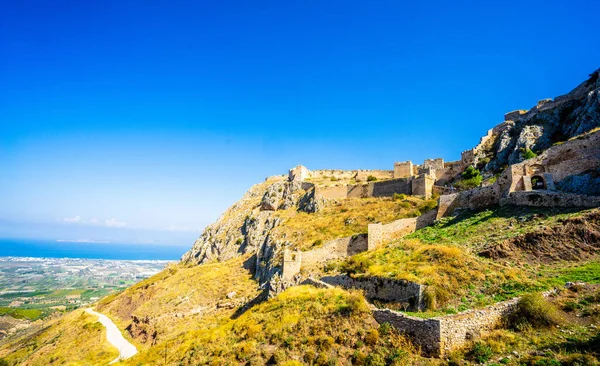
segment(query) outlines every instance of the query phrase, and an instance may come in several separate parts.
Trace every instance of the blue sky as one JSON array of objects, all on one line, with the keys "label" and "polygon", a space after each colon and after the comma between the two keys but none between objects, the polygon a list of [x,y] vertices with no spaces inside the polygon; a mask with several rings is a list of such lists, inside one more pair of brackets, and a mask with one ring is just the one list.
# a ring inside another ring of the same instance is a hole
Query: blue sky
[{"label": "blue sky", "polygon": [[501,122],[506,111],[534,106],[537,100],[566,93],[600,66],[597,21],[600,5],[597,1],[475,1],[471,2],[337,1],[0,1],[0,237],[139,242],[192,243],[204,227],[239,198],[253,184],[301,163],[312,169],[391,168],[394,161],[442,157],[447,160],[458,160],[461,151],[473,147],[486,130]]}]

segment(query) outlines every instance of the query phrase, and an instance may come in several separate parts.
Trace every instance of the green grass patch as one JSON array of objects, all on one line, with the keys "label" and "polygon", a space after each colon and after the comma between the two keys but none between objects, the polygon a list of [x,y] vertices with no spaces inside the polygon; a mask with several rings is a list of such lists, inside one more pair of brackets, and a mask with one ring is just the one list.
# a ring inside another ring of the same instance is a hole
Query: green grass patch
[{"label": "green grass patch", "polygon": [[8,315],[16,319],[25,319],[33,321],[40,319],[44,316],[44,312],[39,309],[23,309],[4,307],[0,307],[0,315]]}]

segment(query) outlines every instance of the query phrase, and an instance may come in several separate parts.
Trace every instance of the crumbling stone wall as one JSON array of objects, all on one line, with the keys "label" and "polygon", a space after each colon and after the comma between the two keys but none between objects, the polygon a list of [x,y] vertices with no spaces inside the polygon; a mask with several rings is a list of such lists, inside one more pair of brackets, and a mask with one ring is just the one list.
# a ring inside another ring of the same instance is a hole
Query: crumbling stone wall
[{"label": "crumbling stone wall", "polygon": [[316,263],[325,262],[335,259],[343,258],[366,251],[368,246],[366,234],[360,234],[358,235],[350,236],[332,240],[327,242],[321,247],[308,251],[302,252],[302,265],[308,265]]},{"label": "crumbling stone wall", "polygon": [[478,338],[483,334],[498,327],[506,316],[513,312],[519,300],[518,297],[510,300],[494,304],[482,309],[475,309],[466,311],[461,313],[438,318],[440,323],[440,352],[439,356],[443,356],[449,352],[464,345],[468,342]]},{"label": "crumbling stone wall", "polygon": [[520,191],[510,193],[508,197],[500,199],[500,205],[511,205],[537,207],[574,207],[591,208],[600,206],[600,197],[593,197],[582,195],[568,193],[545,191]]},{"label": "crumbling stone wall", "polygon": [[411,190],[412,195],[424,197],[426,199],[432,198],[431,197],[435,180],[429,175],[424,174],[414,179],[410,182],[412,183]]},{"label": "crumbling stone wall", "polygon": [[284,252],[284,258],[282,272],[282,278],[287,281],[292,280],[296,274],[300,271],[302,260],[302,251],[291,251],[287,249]]},{"label": "crumbling stone wall", "polygon": [[411,194],[411,180],[405,178],[401,179],[393,179],[381,181],[375,181],[365,184],[328,186],[324,187],[320,186],[315,186],[315,198],[320,199],[337,199],[356,198],[379,197],[389,197],[396,193]]},{"label": "crumbling stone wall", "polygon": [[366,297],[371,300],[379,300],[387,302],[406,303],[408,310],[416,311],[424,309],[423,293],[425,286],[410,281],[376,277],[354,278],[346,275],[322,276],[321,281],[330,285],[341,287],[347,289],[358,289],[363,290]]},{"label": "crumbling stone wall", "polygon": [[294,181],[298,181],[300,182],[308,178],[309,174],[309,170],[305,167],[303,165],[299,165],[289,170],[289,174],[288,178],[290,182]]},{"label": "crumbling stone wall", "polygon": [[480,309],[469,310],[461,313],[428,319],[424,319],[408,316],[400,312],[387,309],[379,309],[373,310],[374,317],[380,323],[387,322],[409,337],[416,345],[420,346],[423,353],[428,356],[435,357],[441,357],[472,340],[477,339],[483,334],[499,326],[504,318],[514,310],[519,299],[515,298]]},{"label": "crumbling stone wall", "polygon": [[373,176],[379,180],[385,180],[394,178],[394,171],[392,170],[357,170],[356,173],[356,181],[361,182],[366,182],[369,176]]},{"label": "crumbling stone wall", "polygon": [[348,194],[349,188],[355,186],[349,185],[339,185],[337,186],[329,186],[325,187],[319,186],[315,186],[315,199],[343,199],[348,198]]},{"label": "crumbling stone wall", "polygon": [[434,209],[418,217],[400,219],[384,225],[380,223],[368,225],[368,249],[371,250],[378,248],[384,243],[400,238],[424,227],[431,225],[435,222],[437,215],[437,209]]},{"label": "crumbling stone wall", "polygon": [[437,319],[424,319],[406,315],[400,312],[388,309],[374,309],[372,313],[377,322],[381,324],[388,323],[405,335],[418,347],[419,347],[424,355],[434,357],[439,357],[441,353],[441,339],[440,321]]},{"label": "crumbling stone wall", "polygon": [[405,178],[410,177],[414,175],[413,165],[411,161],[407,161],[405,162],[398,162],[394,163],[394,170],[393,177],[396,178]]},{"label": "crumbling stone wall", "polygon": [[307,178],[334,178],[342,180],[348,180],[352,179],[356,177],[357,171],[355,170],[332,170],[326,169],[328,170],[316,170],[310,171]]},{"label": "crumbling stone wall", "polygon": [[400,179],[395,179],[384,181],[380,181],[370,182],[366,193],[366,197],[388,197],[393,196],[394,193],[403,194],[411,194],[412,181],[406,178]]}]

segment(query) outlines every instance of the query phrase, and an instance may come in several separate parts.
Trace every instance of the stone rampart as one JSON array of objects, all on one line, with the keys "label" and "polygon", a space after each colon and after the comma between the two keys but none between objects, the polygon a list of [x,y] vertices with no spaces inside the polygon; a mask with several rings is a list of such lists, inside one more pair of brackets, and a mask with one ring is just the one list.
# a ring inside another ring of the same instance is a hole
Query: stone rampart
[{"label": "stone rampart", "polygon": [[394,179],[385,181],[381,181],[369,182],[367,190],[367,197],[386,197],[393,196],[394,193],[403,194],[411,194],[411,180],[406,178],[402,178],[398,179]]},{"label": "stone rampart", "polygon": [[411,194],[415,196],[420,196],[426,199],[431,198],[433,186],[435,181],[431,176],[424,174],[416,178],[411,181]]},{"label": "stone rampart", "polygon": [[423,354],[432,357],[439,357],[441,353],[441,345],[440,336],[441,338],[440,321],[437,319],[424,319],[406,315],[400,312],[387,309],[375,309],[372,313],[377,322],[381,324],[388,323],[397,329],[409,338],[416,346],[420,348]]},{"label": "stone rampart", "polygon": [[501,325],[503,319],[513,311],[519,299],[515,298],[510,300],[497,303],[482,309],[475,309],[456,314],[426,319],[408,316],[400,312],[387,309],[379,309],[373,310],[374,317],[380,323],[387,322],[409,337],[415,345],[419,346],[423,354],[433,357],[441,357],[472,340],[477,339],[483,334]]},{"label": "stone rampart", "polygon": [[346,275],[322,276],[321,281],[330,285],[341,287],[347,289],[359,289],[364,291],[366,297],[371,300],[378,300],[387,302],[406,303],[409,309],[416,311],[424,309],[423,293],[425,286],[410,281],[376,277],[354,278]]},{"label": "stone rampart", "polygon": [[308,251],[302,252],[302,265],[308,265],[346,257],[366,251],[368,246],[366,234],[358,234],[360,235],[350,236],[332,240],[324,243],[322,247]]},{"label": "stone rampart", "polygon": [[434,209],[418,217],[400,219],[384,225],[380,223],[368,225],[368,247],[370,251],[379,247],[384,243],[400,238],[414,232],[414,231],[433,224],[437,217],[437,209]]},{"label": "stone rampart", "polygon": [[308,178],[334,178],[338,179],[349,180],[356,177],[357,172],[354,170],[341,170],[327,169],[325,170],[317,170],[309,171]]},{"label": "stone rampart", "polygon": [[394,171],[392,170],[357,170],[356,173],[356,180],[360,182],[366,182],[369,176],[375,177],[379,180],[385,180],[394,178]]},{"label": "stone rampart", "polygon": [[578,207],[587,208],[600,207],[600,197],[548,191],[518,191],[510,193],[508,197],[500,199],[500,205],[511,205],[537,207]]},{"label": "stone rampart", "polygon": [[407,161],[405,162],[398,162],[394,163],[394,168],[393,177],[396,178],[408,178],[414,175],[414,169],[413,165],[411,161]]},{"label": "stone rampart", "polygon": [[380,197],[388,197],[393,196],[394,193],[403,194],[411,194],[412,181],[406,177],[401,179],[391,179],[387,180],[370,182],[366,184],[327,186],[315,186],[315,198],[320,199],[336,199],[357,198]]},{"label": "stone rampart", "polygon": [[339,185],[337,186],[325,186],[327,187],[319,186],[315,186],[315,199],[343,199],[348,198],[348,193],[349,187],[354,187],[347,185]]},{"label": "stone rampart", "polygon": [[333,288],[333,286],[320,280],[310,277],[308,277],[299,284],[304,285],[310,285],[317,288]]}]

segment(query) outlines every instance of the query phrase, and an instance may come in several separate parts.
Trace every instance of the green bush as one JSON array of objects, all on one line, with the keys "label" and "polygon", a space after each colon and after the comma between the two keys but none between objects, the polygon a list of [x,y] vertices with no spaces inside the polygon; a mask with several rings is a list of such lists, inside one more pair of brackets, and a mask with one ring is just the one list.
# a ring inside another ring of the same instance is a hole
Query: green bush
[{"label": "green bush", "polygon": [[538,155],[528,148],[522,148],[520,149],[521,153],[521,156],[526,160],[534,158],[538,156]]},{"label": "green bush", "polygon": [[547,327],[561,323],[562,321],[560,314],[555,306],[547,301],[540,293],[524,294],[518,303],[515,311],[509,319],[510,326],[517,330],[524,330],[530,327],[537,328]]},{"label": "green bush", "polygon": [[460,189],[470,189],[478,187],[481,183],[483,179],[481,175],[479,170],[472,166],[469,166],[461,175],[461,180],[454,185]]},{"label": "green bush", "polygon": [[480,342],[476,342],[470,351],[467,356],[469,359],[478,363],[485,363],[493,356],[493,352],[490,346],[487,345]]},{"label": "green bush", "polygon": [[378,178],[372,175],[369,175],[367,178],[368,183],[369,182],[376,181],[378,180]]},{"label": "green bush", "polygon": [[368,345],[372,346],[376,345],[379,339],[379,331],[376,329],[372,329],[368,331],[365,337],[365,343]]},{"label": "green bush", "polygon": [[406,195],[405,194],[401,194],[395,193],[393,195],[393,199],[396,200],[401,200],[401,201],[406,199]]}]

